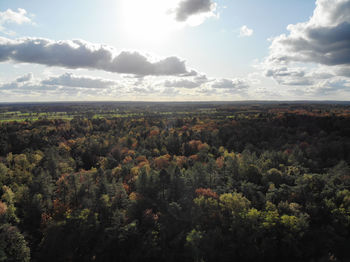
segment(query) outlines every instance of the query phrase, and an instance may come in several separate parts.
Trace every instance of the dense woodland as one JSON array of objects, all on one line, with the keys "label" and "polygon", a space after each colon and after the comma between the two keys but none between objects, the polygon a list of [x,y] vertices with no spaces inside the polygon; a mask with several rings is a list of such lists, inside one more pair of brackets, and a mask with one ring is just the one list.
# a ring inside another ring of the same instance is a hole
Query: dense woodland
[{"label": "dense woodland", "polygon": [[[268,104],[250,105],[225,103],[212,105],[196,104],[139,104],[118,104],[105,106],[92,104],[72,105],[2,105],[0,111],[29,112],[33,115],[44,112],[74,111],[73,119],[49,118],[44,115],[37,119],[0,121],[0,261],[220,261],[350,261],[350,106],[339,104]],[[107,115],[119,111],[118,116],[94,116],[94,109]]]}]

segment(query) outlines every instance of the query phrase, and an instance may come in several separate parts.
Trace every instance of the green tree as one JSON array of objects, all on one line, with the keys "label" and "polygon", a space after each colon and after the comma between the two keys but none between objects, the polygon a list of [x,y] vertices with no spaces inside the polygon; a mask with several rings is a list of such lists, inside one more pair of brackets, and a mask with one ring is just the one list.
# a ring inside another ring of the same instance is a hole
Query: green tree
[{"label": "green tree", "polygon": [[5,224],[0,227],[0,261],[7,262],[30,262],[30,250],[27,245],[27,243],[23,236],[19,231],[17,227],[12,226],[9,224]]}]

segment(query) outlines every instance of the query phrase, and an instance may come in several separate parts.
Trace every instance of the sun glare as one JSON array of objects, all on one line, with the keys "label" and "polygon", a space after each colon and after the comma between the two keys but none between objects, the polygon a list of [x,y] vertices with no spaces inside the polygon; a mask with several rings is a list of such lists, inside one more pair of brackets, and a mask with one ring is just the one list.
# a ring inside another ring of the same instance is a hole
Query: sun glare
[{"label": "sun glare", "polygon": [[175,22],[172,14],[173,10],[172,8],[176,7],[177,0],[123,0],[121,8],[122,8],[122,28],[129,39],[136,41],[142,41],[148,43],[157,43],[165,41],[169,35],[182,25]]}]

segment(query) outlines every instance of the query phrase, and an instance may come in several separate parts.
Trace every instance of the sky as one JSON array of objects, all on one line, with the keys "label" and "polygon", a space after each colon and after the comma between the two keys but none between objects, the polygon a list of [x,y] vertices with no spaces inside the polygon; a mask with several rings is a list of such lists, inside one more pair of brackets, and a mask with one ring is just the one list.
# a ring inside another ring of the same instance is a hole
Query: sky
[{"label": "sky", "polygon": [[350,100],[350,0],[192,0],[63,0],[56,2],[41,0],[0,0],[0,102],[83,101],[226,101],[249,100]]}]

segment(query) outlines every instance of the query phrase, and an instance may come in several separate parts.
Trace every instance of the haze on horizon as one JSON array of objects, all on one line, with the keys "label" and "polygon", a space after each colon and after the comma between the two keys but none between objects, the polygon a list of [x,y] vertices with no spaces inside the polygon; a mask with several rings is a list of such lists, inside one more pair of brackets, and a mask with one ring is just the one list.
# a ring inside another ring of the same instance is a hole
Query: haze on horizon
[{"label": "haze on horizon", "polygon": [[52,2],[40,0],[5,0],[0,2],[0,102],[51,101],[212,101],[253,100],[350,100],[350,0],[267,0],[263,1],[255,0],[238,1],[232,0],[94,0],[61,1],[54,6]]}]

